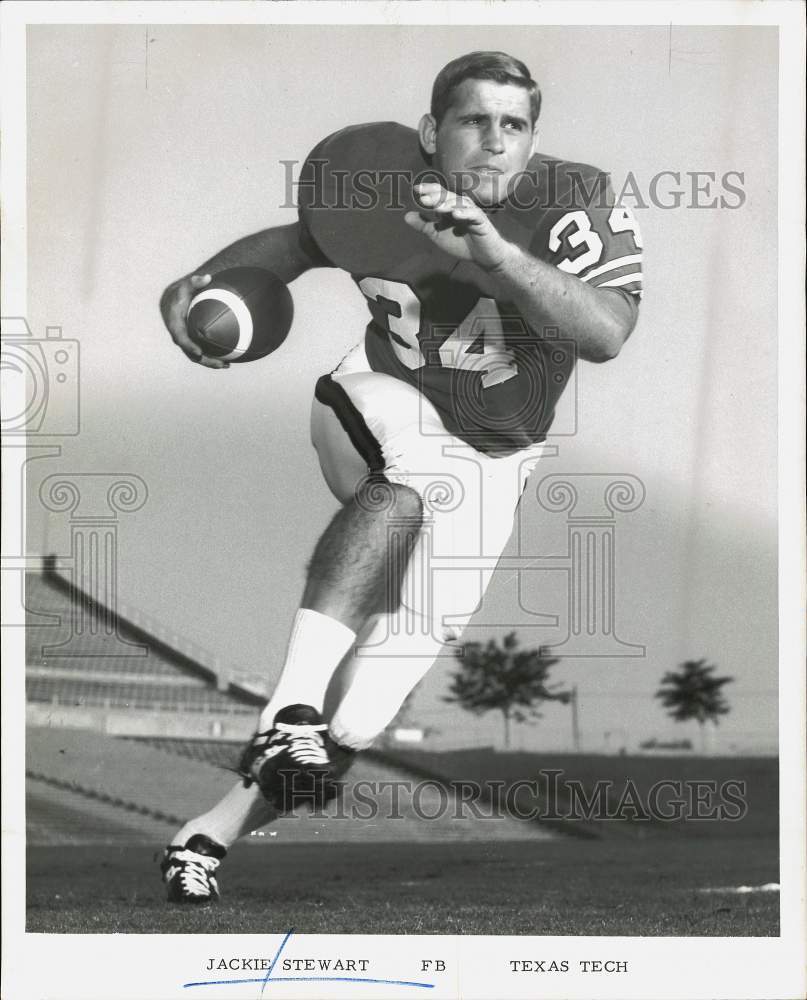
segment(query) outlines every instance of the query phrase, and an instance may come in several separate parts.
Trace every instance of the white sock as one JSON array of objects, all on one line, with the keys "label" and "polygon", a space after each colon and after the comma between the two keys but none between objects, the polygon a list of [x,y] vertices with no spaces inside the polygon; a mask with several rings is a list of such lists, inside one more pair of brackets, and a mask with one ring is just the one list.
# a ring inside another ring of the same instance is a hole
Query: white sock
[{"label": "white sock", "polygon": [[197,834],[203,834],[226,848],[241,837],[263,826],[277,818],[277,813],[263,797],[257,784],[253,784],[248,788],[244,788],[243,783],[239,782],[208,812],[186,823],[172,840],[173,844],[185,845],[190,838]]},{"label": "white sock", "polygon": [[329,727],[330,734],[339,744],[357,750],[366,749],[394,718],[409,693],[433,665],[444,643],[429,635],[417,634],[393,634],[397,614],[380,616],[368,633],[364,633],[345,669],[350,672],[349,686],[331,720]]},{"label": "white sock", "polygon": [[293,704],[307,704],[322,712],[326,691],[334,672],[355,641],[355,634],[350,628],[333,618],[310,609],[301,608],[296,613],[292,628],[285,662],[272,696],[260,716],[259,730],[264,731],[272,725],[276,713],[283,707]]}]

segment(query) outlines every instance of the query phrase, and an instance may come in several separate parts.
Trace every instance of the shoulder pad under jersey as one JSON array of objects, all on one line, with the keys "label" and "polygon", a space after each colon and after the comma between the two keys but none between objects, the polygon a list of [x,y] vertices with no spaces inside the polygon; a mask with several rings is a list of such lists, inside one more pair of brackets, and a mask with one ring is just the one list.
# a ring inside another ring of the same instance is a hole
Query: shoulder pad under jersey
[{"label": "shoulder pad under jersey", "polygon": [[412,182],[429,177],[430,167],[422,152],[416,131],[392,121],[347,127],[326,138],[309,154],[300,172],[298,195],[300,217],[321,250],[334,265],[355,274],[381,271],[409,257],[423,252],[423,237],[404,222],[405,212],[417,209],[412,194]]},{"label": "shoulder pad under jersey", "polygon": [[547,213],[613,205],[613,197],[607,172],[589,164],[573,162],[550,157],[539,153],[531,158],[524,172],[515,182],[505,209],[526,229],[535,229]]}]

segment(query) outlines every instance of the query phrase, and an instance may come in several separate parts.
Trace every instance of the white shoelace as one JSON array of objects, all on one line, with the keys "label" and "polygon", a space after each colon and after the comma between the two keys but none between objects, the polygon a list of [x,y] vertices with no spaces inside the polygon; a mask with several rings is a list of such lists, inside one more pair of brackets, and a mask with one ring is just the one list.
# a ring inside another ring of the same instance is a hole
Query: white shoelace
[{"label": "white shoelace", "polygon": [[291,734],[289,741],[289,754],[295,762],[302,764],[317,764],[327,766],[330,762],[324,747],[324,741],[318,732],[302,734]]},{"label": "white shoelace", "polygon": [[187,895],[210,896],[212,884],[213,890],[217,889],[216,881],[212,874],[219,865],[219,859],[213,857],[201,855],[186,850],[177,853],[173,856],[172,861],[184,862],[183,866],[169,869],[167,876],[168,882],[178,871],[183,890]]},{"label": "white shoelace", "polygon": [[287,738],[289,755],[297,764],[311,764],[327,766],[330,761],[324,746],[324,741],[321,733],[327,731],[327,724],[301,725],[286,723],[278,723],[275,728],[275,735],[271,738],[270,744],[283,739],[277,734],[283,734]]}]

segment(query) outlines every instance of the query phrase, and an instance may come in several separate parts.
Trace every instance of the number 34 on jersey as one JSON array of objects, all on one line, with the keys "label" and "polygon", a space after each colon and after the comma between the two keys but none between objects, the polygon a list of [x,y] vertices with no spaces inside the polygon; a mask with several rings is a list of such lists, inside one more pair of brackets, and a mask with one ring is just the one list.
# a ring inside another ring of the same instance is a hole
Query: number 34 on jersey
[{"label": "number 34 on jersey", "polygon": [[[486,388],[506,381],[518,374],[513,354],[505,347],[503,323],[497,304],[492,298],[481,297],[460,324],[454,329],[446,328],[447,335],[437,350],[440,367],[471,370],[482,374],[481,387]],[[410,370],[415,371],[438,359],[426,359],[419,338],[422,321],[420,300],[410,286],[403,282],[375,277],[365,277],[359,281],[359,287],[368,300],[384,311],[391,345],[399,361]],[[438,325],[432,332],[435,337],[441,332]]]},{"label": "number 34 on jersey", "polygon": [[[503,321],[496,300],[481,296],[470,311],[455,328],[445,327],[446,337],[428,359],[424,354],[419,336],[423,328],[422,304],[414,290],[405,282],[371,276],[358,280],[358,286],[367,299],[377,323],[382,318],[396,356],[407,369],[414,371],[439,363],[439,367],[473,371],[482,375],[481,386],[487,388],[506,382],[518,374],[515,356],[506,346]],[[606,248],[588,213],[581,209],[565,212],[549,229],[546,251],[541,257],[565,272],[597,287],[619,287],[639,296],[641,285],[641,236],[635,218],[627,208],[614,207],[607,218],[611,234],[630,234],[636,252],[614,257],[601,264]],[[442,328],[435,326],[430,332],[430,338],[439,336]]]}]

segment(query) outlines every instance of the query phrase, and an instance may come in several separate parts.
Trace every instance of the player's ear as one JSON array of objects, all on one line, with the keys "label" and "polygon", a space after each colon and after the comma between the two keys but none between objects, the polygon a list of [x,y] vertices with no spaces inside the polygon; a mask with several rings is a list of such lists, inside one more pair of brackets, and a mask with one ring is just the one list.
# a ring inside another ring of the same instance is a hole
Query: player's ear
[{"label": "player's ear", "polygon": [[540,138],[540,133],[537,122],[533,128],[532,139],[530,149],[530,156],[534,155],[537,150],[539,144]]},{"label": "player's ear", "polygon": [[435,118],[430,114],[424,114],[419,123],[418,130],[420,142],[423,149],[428,155],[433,155],[436,150],[436,140],[437,124]]}]

